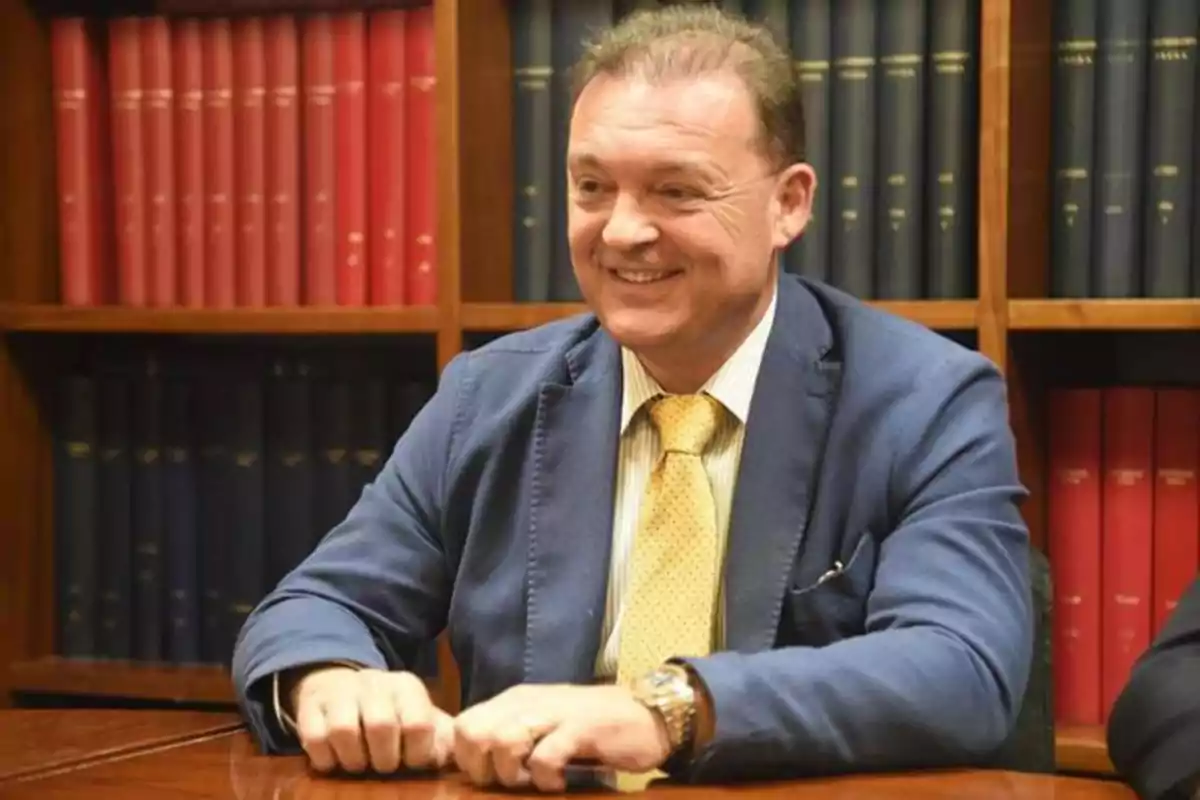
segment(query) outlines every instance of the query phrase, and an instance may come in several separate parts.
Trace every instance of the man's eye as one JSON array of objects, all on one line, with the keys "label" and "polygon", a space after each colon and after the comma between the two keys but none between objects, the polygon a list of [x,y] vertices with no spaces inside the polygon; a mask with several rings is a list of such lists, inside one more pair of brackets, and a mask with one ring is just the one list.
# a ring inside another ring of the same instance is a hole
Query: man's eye
[{"label": "man's eye", "polygon": [[576,182],[576,187],[579,192],[585,194],[591,194],[599,192],[601,190],[601,186],[599,182],[591,179],[584,179]]},{"label": "man's eye", "polygon": [[674,185],[670,185],[659,188],[659,193],[663,196],[671,200],[679,201],[696,200],[703,197],[703,193],[696,189],[691,187]]}]

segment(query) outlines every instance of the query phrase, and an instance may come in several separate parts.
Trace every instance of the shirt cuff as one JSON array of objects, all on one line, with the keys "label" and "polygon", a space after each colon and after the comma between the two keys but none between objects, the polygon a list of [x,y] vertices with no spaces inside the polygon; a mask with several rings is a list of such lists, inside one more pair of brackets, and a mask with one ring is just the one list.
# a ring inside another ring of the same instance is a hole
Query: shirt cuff
[{"label": "shirt cuff", "polygon": [[[272,692],[274,711],[279,728],[287,733],[295,735],[298,727],[292,717],[285,708],[281,698],[280,673],[275,671],[272,675]],[[357,670],[365,669],[364,665],[354,662],[338,661],[323,663],[319,665],[310,665],[311,668],[340,666]]]}]

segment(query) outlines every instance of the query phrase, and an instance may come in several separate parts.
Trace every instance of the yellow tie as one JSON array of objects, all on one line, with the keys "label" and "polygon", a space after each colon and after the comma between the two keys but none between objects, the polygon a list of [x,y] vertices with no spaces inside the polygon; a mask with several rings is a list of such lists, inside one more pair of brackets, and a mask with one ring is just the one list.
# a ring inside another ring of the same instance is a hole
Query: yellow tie
[{"label": "yellow tie", "polygon": [[655,400],[649,415],[658,430],[662,451],[642,499],[638,528],[632,549],[629,569],[630,579],[621,617],[617,681],[626,685],[673,656],[700,656],[712,651],[719,553],[715,500],[701,457],[717,427],[722,406],[708,395],[674,395]]},{"label": "yellow tie", "polygon": [[[714,496],[701,457],[716,430],[723,407],[709,395],[672,395],[653,401],[649,414],[659,433],[661,453],[642,499],[638,527],[630,556],[629,583],[621,612],[617,683],[627,685],[673,656],[704,656],[712,651],[720,553]],[[654,772],[639,776],[618,773],[619,789],[636,790],[661,773]]]}]

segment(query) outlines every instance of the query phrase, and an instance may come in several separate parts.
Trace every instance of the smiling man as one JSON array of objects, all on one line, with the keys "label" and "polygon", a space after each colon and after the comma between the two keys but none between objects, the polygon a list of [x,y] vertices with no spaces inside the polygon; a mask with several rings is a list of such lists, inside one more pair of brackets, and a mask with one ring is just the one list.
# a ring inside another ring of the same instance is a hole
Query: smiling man
[{"label": "smiling man", "polygon": [[[238,642],[233,671],[244,711],[263,747],[275,753],[303,748],[318,769],[381,770],[454,764],[478,783],[561,789],[569,762],[584,761],[644,776],[666,773],[692,782],[989,762],[1011,732],[1027,679],[1033,628],[1024,524],[1003,380],[991,362],[917,325],[871,308],[829,287],[779,273],[779,254],[806,226],[818,180],[804,160],[803,112],[789,59],[764,30],[705,6],[673,6],[630,17],[598,38],[581,62],[568,142],[569,234],[574,271],[592,313],[506,337],[453,360],[438,389],[347,518],[251,615]],[[447,627],[462,674],[465,709],[455,720],[435,708],[408,667],[416,649]]]}]

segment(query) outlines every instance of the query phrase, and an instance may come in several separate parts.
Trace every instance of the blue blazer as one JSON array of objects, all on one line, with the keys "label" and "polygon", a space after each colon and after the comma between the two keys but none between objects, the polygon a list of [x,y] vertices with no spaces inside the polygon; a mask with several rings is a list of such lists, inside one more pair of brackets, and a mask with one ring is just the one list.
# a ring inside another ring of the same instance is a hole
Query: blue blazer
[{"label": "blue blazer", "polygon": [[[881,312],[831,288],[782,274],[776,313],[753,398],[732,511],[726,568],[726,651],[690,661],[706,684],[716,708],[716,735],[685,778],[710,780],[986,762],[1012,730],[1027,679],[1033,634],[1025,527],[1017,509],[1021,498],[1003,379],[990,360],[916,324]],[[262,746],[270,752],[295,751],[297,744],[276,726],[270,698],[271,673],[310,662],[345,659],[394,670],[412,663],[415,649],[448,628],[468,706],[522,682],[590,682],[599,646],[609,560],[622,377],[619,347],[590,314],[508,336],[455,358],[445,369],[437,392],[398,442],[387,463],[346,518],[249,616],[235,648],[232,673],[242,708]]]}]

